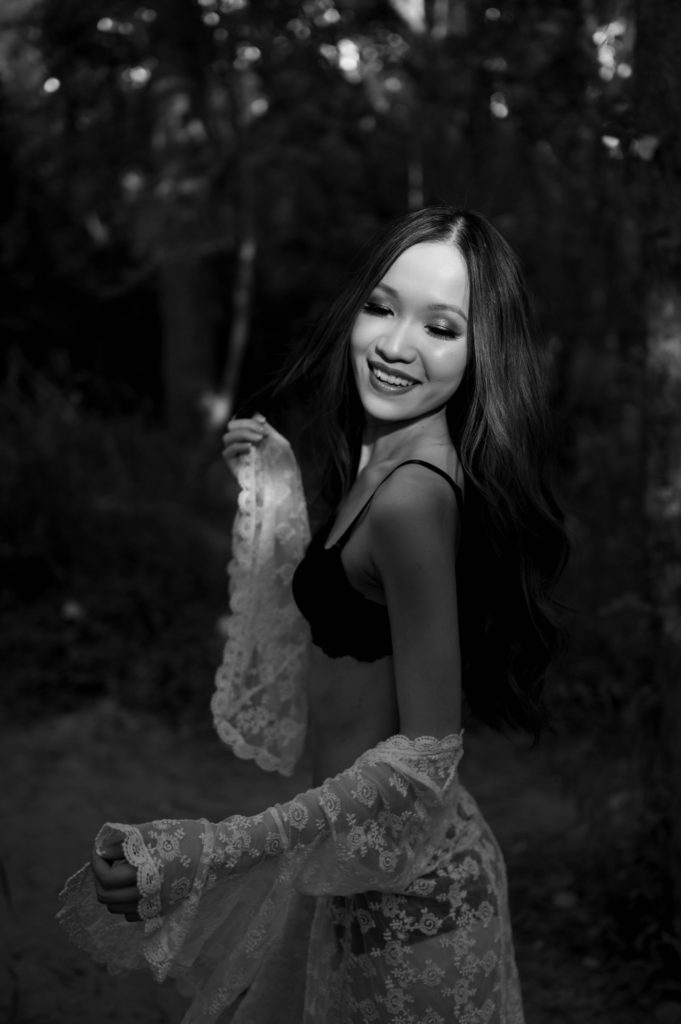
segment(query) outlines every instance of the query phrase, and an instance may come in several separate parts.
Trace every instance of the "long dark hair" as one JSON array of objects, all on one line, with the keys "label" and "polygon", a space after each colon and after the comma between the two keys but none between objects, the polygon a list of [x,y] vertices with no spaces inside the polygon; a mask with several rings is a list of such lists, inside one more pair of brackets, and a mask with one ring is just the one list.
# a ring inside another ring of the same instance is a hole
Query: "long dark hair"
[{"label": "long dark hair", "polygon": [[420,242],[445,241],[457,248],[466,262],[470,286],[469,355],[464,377],[447,410],[449,429],[465,475],[466,492],[460,553],[457,561],[464,693],[477,717],[499,728],[505,724],[537,733],[546,716],[541,699],[546,669],[561,639],[551,595],[568,553],[562,516],[547,479],[548,419],[542,360],[537,346],[530,301],[515,253],[493,226],[480,213],[434,205],[403,217],[371,245],[365,259],[280,382],[282,387],[301,381],[312,384],[320,416],[314,430],[326,451],[336,497],[351,486],[358,464],[364,418],[350,365],[350,336],[355,319],[373,289],[404,250]]}]

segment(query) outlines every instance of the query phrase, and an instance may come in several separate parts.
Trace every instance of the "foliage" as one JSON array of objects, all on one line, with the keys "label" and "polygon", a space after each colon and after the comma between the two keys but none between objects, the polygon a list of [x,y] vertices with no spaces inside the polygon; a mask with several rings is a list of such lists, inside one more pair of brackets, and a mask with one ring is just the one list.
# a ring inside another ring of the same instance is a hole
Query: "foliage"
[{"label": "foliage", "polygon": [[[663,189],[660,140],[674,122],[650,102],[635,110],[635,93],[655,94],[654,67],[642,84],[632,55],[636,29],[632,0],[503,0],[304,0],[4,0],[0,38],[0,264],[10,288],[0,310],[8,384],[0,404],[0,470],[9,483],[0,496],[4,609],[11,626],[2,656],[9,682],[8,706],[51,708],[107,693],[136,706],[204,709],[219,646],[212,624],[224,609],[225,524],[232,506],[221,485],[203,485],[193,450],[173,447],[163,431],[143,419],[195,359],[202,388],[216,387],[228,358],[240,254],[249,231],[257,251],[242,396],[274,378],[285,352],[328,301],[368,234],[406,207],[439,199],[483,209],[519,250],[537,301],[551,367],[558,461],[575,551],[563,590],[573,640],[552,684],[557,727],[574,740],[574,759],[562,753],[564,772],[592,827],[612,825],[610,806],[630,807],[652,831],[661,827],[652,799],[643,813],[636,801],[659,730],[659,698],[650,671],[651,609],[646,576],[643,447],[651,397],[643,389],[645,309],[640,210]],[[664,873],[663,865],[641,857],[641,831],[632,826],[619,832],[632,914],[644,916],[644,941],[652,943],[654,915],[644,880]],[[630,758],[632,777],[594,788],[594,764],[601,755],[618,764]],[[11,346],[30,358],[43,374],[12,384]],[[186,346],[169,374],[179,307]],[[602,898],[626,885],[619,875]],[[659,231],[661,250],[670,251],[668,233]]]},{"label": "foliage", "polygon": [[[3,10],[5,25],[0,48],[0,109],[6,130],[8,204],[0,231],[3,264],[15,294],[0,311],[5,337],[51,375],[59,361],[66,369],[56,376],[92,410],[158,407],[172,324],[182,308],[187,345],[171,376],[191,378],[187,359],[212,345],[198,380],[218,379],[234,304],[229,284],[237,272],[241,210],[252,206],[258,249],[251,332],[242,381],[244,395],[275,374],[287,348],[328,300],[366,235],[409,203],[440,198],[484,208],[521,252],[538,304],[552,359],[559,456],[575,539],[575,555],[563,594],[573,614],[574,644],[555,689],[557,711],[571,726],[633,730],[648,696],[639,681],[647,633],[639,515],[641,402],[638,339],[642,330],[639,253],[630,182],[636,139],[631,113],[633,29],[627,3],[602,22],[595,2],[508,0],[499,8],[478,0],[427,3],[416,0],[284,0],[40,0],[17,3]],[[95,448],[123,428],[80,414],[58,473],[39,444],[35,415],[23,420],[22,448],[33,452],[34,476],[22,481],[10,549],[42,550],[43,569],[56,586],[73,565],[87,572],[76,538],[87,536],[91,570],[108,563],[89,493],[110,460],[93,465]],[[137,511],[130,527],[121,509],[107,537],[145,534],[141,506],[129,488],[125,501]],[[50,527],[34,513],[42,495],[35,481],[44,469],[50,480]],[[164,287],[160,267],[180,257],[185,262]],[[184,306],[167,305],[184,288]],[[56,445],[61,430],[39,443]]]},{"label": "foliage", "polygon": [[[140,6],[130,0],[42,1],[14,31],[5,59],[6,114],[13,144],[15,171],[24,181],[25,195],[12,228],[13,245],[21,252],[46,222],[39,241],[59,260],[59,274],[99,293],[128,288],[173,254],[234,253],[246,178],[253,183],[259,242],[259,302],[294,333],[322,303],[359,243],[381,222],[413,203],[439,198],[485,208],[524,252],[552,329],[588,324],[596,297],[586,271],[576,305],[555,284],[564,270],[578,266],[585,245],[594,244],[586,221],[574,218],[574,207],[594,207],[593,186],[609,157],[600,140],[596,100],[602,91],[592,33],[595,15],[563,0],[545,4],[511,0],[500,10],[478,2],[430,5],[320,0],[303,4],[262,0],[172,0]],[[254,347],[275,345],[276,328],[260,319],[254,324]],[[37,207],[40,225],[25,220]]]},{"label": "foliage", "polygon": [[106,696],[132,707],[161,710],[173,719],[195,714],[203,720],[220,651],[219,618],[227,610],[226,563],[234,494],[224,476],[211,476],[190,452],[176,449],[161,432],[138,419],[107,421],[80,412],[66,397],[37,378],[30,397],[6,391],[0,400],[2,496],[0,506],[3,615],[9,628],[3,632],[2,662],[5,674],[5,711],[23,716],[54,711]]}]

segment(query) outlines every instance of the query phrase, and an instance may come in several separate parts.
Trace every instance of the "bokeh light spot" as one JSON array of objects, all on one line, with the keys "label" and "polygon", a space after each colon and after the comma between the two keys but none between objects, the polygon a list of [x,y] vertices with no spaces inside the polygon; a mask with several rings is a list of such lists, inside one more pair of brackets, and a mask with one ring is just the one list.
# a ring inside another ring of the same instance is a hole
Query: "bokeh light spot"
[{"label": "bokeh light spot", "polygon": [[496,92],[491,95],[490,100],[489,108],[493,116],[499,119],[505,119],[509,114],[509,108],[504,94],[500,92]]}]

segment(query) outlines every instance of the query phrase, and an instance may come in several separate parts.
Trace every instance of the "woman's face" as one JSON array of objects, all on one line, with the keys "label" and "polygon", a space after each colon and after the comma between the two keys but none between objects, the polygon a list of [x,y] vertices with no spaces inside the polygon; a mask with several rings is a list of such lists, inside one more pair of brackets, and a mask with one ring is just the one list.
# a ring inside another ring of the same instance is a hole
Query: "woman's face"
[{"label": "woman's face", "polygon": [[444,242],[423,242],[411,246],[400,255],[374,289],[355,321],[351,336],[351,355],[355,380],[361,402],[367,416],[377,421],[398,422],[422,417],[443,408],[458,388],[466,368],[469,303],[468,273],[463,257],[452,244]]}]

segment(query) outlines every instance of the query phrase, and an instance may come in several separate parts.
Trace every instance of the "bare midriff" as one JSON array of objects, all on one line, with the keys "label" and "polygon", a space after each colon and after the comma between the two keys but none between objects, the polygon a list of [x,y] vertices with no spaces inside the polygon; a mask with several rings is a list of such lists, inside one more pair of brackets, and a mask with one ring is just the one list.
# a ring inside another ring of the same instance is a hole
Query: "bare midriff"
[{"label": "bare midriff", "polygon": [[313,784],[316,785],[346,769],[364,752],[399,731],[392,656],[384,657],[371,662],[359,661],[351,657],[330,658],[319,648],[313,645],[309,689],[310,728],[313,763]]}]

